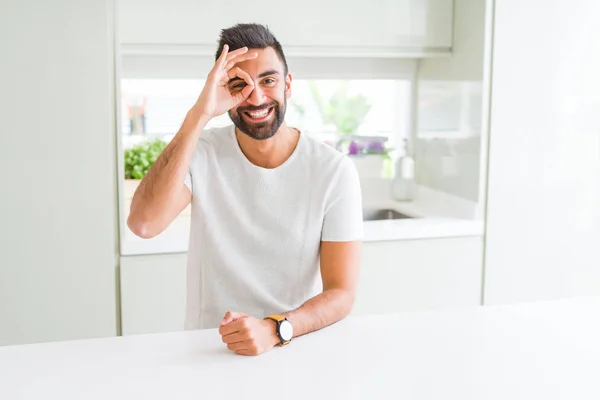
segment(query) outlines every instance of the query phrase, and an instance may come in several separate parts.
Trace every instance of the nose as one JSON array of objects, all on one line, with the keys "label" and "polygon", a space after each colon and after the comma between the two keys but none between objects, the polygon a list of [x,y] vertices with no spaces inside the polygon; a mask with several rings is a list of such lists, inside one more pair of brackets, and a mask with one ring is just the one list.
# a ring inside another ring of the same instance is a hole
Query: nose
[{"label": "nose", "polygon": [[250,94],[247,100],[248,103],[255,106],[258,106],[264,103],[266,99],[266,97],[264,93],[262,87],[261,89],[259,85],[255,85],[254,89],[253,90]]}]

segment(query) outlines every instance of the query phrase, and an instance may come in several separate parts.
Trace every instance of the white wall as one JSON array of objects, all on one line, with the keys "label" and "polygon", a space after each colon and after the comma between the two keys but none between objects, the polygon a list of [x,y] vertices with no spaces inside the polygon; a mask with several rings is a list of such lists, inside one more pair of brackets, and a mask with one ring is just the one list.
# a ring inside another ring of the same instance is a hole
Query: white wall
[{"label": "white wall", "polygon": [[597,50],[600,42],[600,3],[596,0],[532,0],[525,2],[518,0],[496,1],[494,39],[487,226],[485,288],[484,304],[498,304],[600,294],[600,73],[600,56]]},{"label": "white wall", "polygon": [[482,107],[485,23],[486,0],[454,0],[454,29],[452,54],[451,58],[425,59],[419,63],[417,93],[417,127],[414,149],[416,165],[416,178],[419,184],[453,195],[475,201],[479,201],[479,184],[482,119]]},{"label": "white wall", "polygon": [[0,12],[0,44],[2,59],[0,66],[0,177],[0,345],[116,335],[117,331],[116,280],[117,250],[114,91],[113,1],[71,1],[67,0],[41,1],[3,0]]}]

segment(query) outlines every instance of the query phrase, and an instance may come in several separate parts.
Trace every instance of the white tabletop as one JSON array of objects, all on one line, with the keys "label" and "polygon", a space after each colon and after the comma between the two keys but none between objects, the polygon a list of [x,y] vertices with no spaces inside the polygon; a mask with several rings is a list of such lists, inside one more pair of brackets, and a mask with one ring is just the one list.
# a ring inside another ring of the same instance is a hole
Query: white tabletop
[{"label": "white tabletop", "polygon": [[5,347],[0,347],[0,399],[226,399],[230,398],[259,399],[498,399],[541,399],[600,399],[600,298],[438,312],[409,313],[394,315],[350,318],[323,330],[298,338],[285,348],[276,348],[258,357],[238,356],[226,350],[215,330],[148,335]]}]

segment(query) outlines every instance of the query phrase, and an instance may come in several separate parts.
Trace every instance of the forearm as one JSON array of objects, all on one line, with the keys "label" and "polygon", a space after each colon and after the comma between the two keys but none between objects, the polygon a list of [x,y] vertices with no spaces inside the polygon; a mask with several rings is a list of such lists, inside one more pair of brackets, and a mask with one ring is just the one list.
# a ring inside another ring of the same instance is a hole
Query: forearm
[{"label": "forearm", "polygon": [[201,132],[209,118],[200,113],[196,108],[192,108],[188,113],[179,131],[166,147],[141,182],[133,197],[130,211],[129,224],[161,225],[161,218],[170,218],[167,211],[172,209],[177,198],[183,187],[186,175]]},{"label": "forearm", "polygon": [[351,290],[335,288],[325,290],[320,294],[310,299],[297,309],[283,314],[292,324],[294,328],[294,336],[300,336],[323,328],[337,322],[347,316],[351,310],[353,305],[355,296]]}]

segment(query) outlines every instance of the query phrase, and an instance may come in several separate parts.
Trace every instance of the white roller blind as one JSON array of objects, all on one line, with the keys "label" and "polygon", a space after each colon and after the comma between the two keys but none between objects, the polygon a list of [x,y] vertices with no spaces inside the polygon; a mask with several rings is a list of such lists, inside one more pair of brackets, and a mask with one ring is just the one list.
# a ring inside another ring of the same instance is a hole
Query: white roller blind
[{"label": "white roller blind", "polygon": [[[411,79],[415,70],[417,62],[415,59],[359,58],[338,58],[291,57],[287,59],[289,69],[295,79]],[[189,55],[121,54],[121,78],[128,79],[204,79],[214,64],[214,58],[206,55]]]}]

